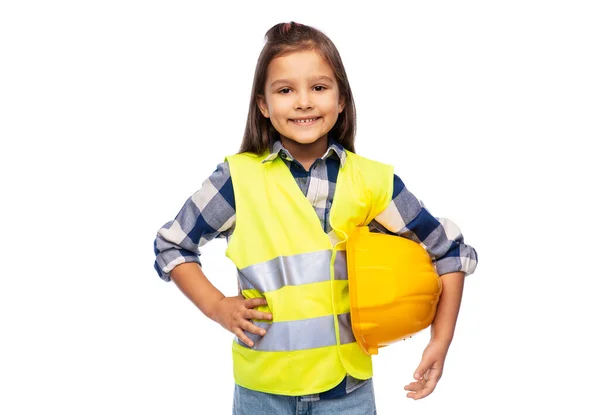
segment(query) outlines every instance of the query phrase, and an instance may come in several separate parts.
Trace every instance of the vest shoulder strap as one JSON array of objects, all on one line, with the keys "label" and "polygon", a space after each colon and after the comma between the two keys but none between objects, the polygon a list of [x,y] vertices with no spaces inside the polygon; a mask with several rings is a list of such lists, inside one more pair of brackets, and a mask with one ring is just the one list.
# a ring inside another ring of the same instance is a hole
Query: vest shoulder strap
[{"label": "vest shoulder strap", "polygon": [[390,165],[369,159],[346,150],[347,160],[349,166],[361,176],[364,181],[365,187],[370,192],[372,207],[367,223],[368,223],[387,208],[392,199],[393,189],[394,167]]}]

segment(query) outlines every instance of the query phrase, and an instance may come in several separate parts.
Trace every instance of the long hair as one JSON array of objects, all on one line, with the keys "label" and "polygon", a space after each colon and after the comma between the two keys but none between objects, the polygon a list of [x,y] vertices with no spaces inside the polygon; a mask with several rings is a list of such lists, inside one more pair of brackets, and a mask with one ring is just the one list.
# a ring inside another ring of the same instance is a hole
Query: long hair
[{"label": "long hair", "polygon": [[339,88],[340,96],[345,102],[345,106],[329,134],[345,148],[354,152],[354,142],[356,130],[356,110],[348,78],[339,53],[332,41],[322,32],[312,27],[293,22],[277,24],[267,31],[265,35],[266,42],[259,56],[255,71],[246,126],[239,153],[248,152],[260,154],[267,150],[273,142],[278,139],[279,135],[272,125],[269,119],[263,116],[258,107],[258,98],[265,95],[265,86],[268,66],[273,59],[294,52],[309,50],[316,50],[333,71]]}]

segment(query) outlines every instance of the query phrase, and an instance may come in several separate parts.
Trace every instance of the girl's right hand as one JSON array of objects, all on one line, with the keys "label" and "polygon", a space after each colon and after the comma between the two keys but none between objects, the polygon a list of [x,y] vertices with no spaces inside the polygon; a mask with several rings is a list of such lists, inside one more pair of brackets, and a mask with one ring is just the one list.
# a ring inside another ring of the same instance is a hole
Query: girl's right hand
[{"label": "girl's right hand", "polygon": [[265,335],[266,331],[252,323],[250,319],[259,320],[272,320],[272,314],[255,310],[256,307],[267,305],[266,299],[262,298],[245,299],[241,294],[234,297],[225,297],[218,301],[215,306],[213,316],[213,320],[217,322],[223,327],[237,336],[243,342],[250,347],[254,347],[254,343],[245,335],[244,331],[260,335]]}]

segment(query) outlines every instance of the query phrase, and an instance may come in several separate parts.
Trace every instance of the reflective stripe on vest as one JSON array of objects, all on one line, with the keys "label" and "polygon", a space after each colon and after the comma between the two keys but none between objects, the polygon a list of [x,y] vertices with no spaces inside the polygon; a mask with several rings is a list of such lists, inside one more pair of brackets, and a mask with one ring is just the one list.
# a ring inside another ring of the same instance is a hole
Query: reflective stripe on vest
[{"label": "reflective stripe on vest", "polygon": [[[326,250],[290,256],[278,257],[266,262],[249,266],[238,271],[241,290],[256,289],[263,293],[276,290],[283,287],[328,281],[330,280],[329,269],[332,256],[332,250]],[[347,280],[347,267],[345,251],[339,251],[335,257],[334,266],[334,280]]]},{"label": "reflective stripe on vest", "polygon": [[[268,331],[266,335],[262,336],[246,332],[245,333],[254,343],[253,350],[278,352],[289,351],[302,350],[336,345],[336,337],[335,326],[332,315],[327,316],[295,321],[270,323],[262,322],[255,322],[254,324]],[[346,344],[355,342],[350,322],[350,313],[346,313],[337,315],[340,339],[340,344]],[[240,340],[236,338],[237,342],[244,347],[249,347]]]},{"label": "reflective stripe on vest", "polygon": [[390,204],[392,191],[393,169],[389,166],[374,162],[347,152],[346,163],[339,170],[334,201],[330,213],[330,223],[340,242],[333,246],[311,204],[303,194],[283,161],[279,158],[262,163],[266,155],[239,154],[228,158],[236,202],[236,227],[228,242],[227,255],[236,265],[242,294],[247,298],[265,297],[269,305],[258,309],[272,313],[274,320],[253,322],[268,331],[265,336],[248,334],[256,344],[251,349],[237,340],[233,343],[234,374],[236,383],[252,390],[285,395],[306,395],[325,391],[337,385],[347,373],[358,379],[366,379],[372,376],[371,360],[355,341],[351,329],[345,247],[346,236],[357,226],[367,224]]}]

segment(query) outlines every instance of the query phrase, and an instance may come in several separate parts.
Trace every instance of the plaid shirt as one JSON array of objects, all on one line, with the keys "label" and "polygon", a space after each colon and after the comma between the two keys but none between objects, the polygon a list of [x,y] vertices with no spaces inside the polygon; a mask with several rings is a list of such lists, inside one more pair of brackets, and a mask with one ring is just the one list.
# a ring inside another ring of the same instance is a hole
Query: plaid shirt
[{"label": "plaid shirt", "polygon": [[[212,175],[205,181],[200,189],[188,199],[174,220],[167,223],[159,230],[154,245],[156,257],[155,270],[164,281],[170,281],[170,272],[177,265],[187,262],[199,263],[200,247],[214,238],[229,238],[234,229],[236,216],[234,193],[228,162],[220,163]],[[433,217],[418,199],[409,192],[399,177],[395,174],[392,198],[387,208],[375,218],[369,226],[371,230],[390,233],[410,239],[422,245],[429,253],[439,275],[459,271],[472,274],[477,266],[477,252],[465,243],[459,229],[451,220]],[[324,230],[334,244],[339,241],[329,222],[329,215],[333,200],[339,169],[346,162],[346,155],[342,146],[331,139],[326,153],[312,165],[308,172],[284,147],[279,140],[274,143],[271,152],[262,162],[267,163],[279,157],[283,159],[301,190],[314,207]],[[305,398],[311,400],[337,397],[352,391],[365,383],[348,376],[332,390]]]}]

